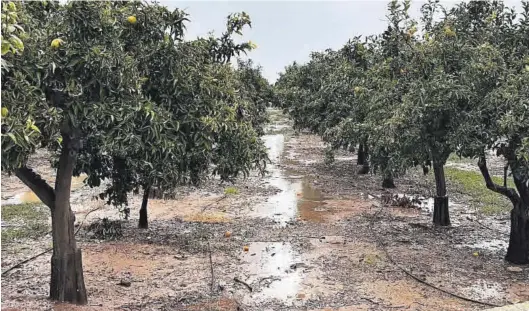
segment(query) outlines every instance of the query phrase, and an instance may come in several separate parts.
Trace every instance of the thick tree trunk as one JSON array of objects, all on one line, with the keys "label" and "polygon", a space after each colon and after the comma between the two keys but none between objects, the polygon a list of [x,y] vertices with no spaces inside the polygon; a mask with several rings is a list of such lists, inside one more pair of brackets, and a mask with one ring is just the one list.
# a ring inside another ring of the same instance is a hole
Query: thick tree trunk
[{"label": "thick tree trunk", "polygon": [[57,172],[55,188],[55,203],[52,209],[52,220],[53,254],[51,260],[50,299],[58,301],[63,301],[80,304],[87,304],[87,297],[83,274],[81,250],[77,248],[75,239],[74,228],[74,218],[70,206],[70,196],[72,176],[76,158],[77,151],[70,147],[73,145],[67,135],[63,135],[63,144]]},{"label": "thick tree trunk", "polygon": [[484,156],[479,159],[478,165],[486,183],[487,188],[495,192],[503,195],[510,199],[513,205],[511,213],[511,223],[509,243],[505,260],[515,264],[529,264],[529,188],[526,181],[521,180],[513,173],[514,182],[518,192],[512,188],[506,187],[505,183],[501,186],[494,183],[489,173]]},{"label": "thick tree trunk", "polygon": [[436,187],[436,195],[434,198],[434,203],[433,224],[441,226],[450,226],[449,207],[449,203],[448,196],[446,196],[446,185],[444,169],[443,164],[438,163],[434,163],[434,171]]},{"label": "thick tree trunk", "polygon": [[385,176],[382,182],[382,187],[385,188],[394,188],[396,187],[394,183],[393,177],[391,176]]},{"label": "thick tree trunk", "polygon": [[359,144],[358,150],[357,161],[357,165],[364,165],[364,163],[366,160],[365,156],[364,145],[363,144]]},{"label": "thick tree trunk", "polygon": [[529,208],[527,205],[525,207],[521,201],[516,205],[515,205],[511,212],[511,225],[509,243],[505,259],[510,262],[516,264],[529,264],[529,218],[527,212]]},{"label": "thick tree trunk", "polygon": [[529,264],[529,188],[526,182],[519,180],[516,175],[513,174],[514,182],[519,194],[519,198],[518,202],[512,200],[514,205],[511,214],[511,226],[509,244],[506,256],[506,260],[512,263],[519,264]]},{"label": "thick tree trunk", "polygon": [[[367,146],[362,144],[362,153],[363,161],[362,166],[358,171],[357,173],[361,175],[366,174],[370,173],[369,172],[370,166],[369,168],[368,150]],[[360,149],[359,151],[359,158],[360,156]]]},{"label": "thick tree trunk", "polygon": [[139,223],[138,227],[143,229],[147,229],[148,227],[148,213],[147,209],[148,201],[150,194],[150,187],[145,187],[144,192],[142,203],[139,214]]}]

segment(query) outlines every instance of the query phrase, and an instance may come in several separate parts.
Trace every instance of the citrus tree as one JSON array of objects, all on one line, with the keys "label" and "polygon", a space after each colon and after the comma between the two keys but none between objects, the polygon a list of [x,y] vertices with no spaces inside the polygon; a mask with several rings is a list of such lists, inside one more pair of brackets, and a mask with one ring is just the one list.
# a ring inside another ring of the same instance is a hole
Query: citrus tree
[{"label": "citrus tree", "polygon": [[[70,207],[71,182],[77,158],[83,153],[83,145],[88,137],[99,137],[107,135],[117,126],[133,127],[133,124],[119,124],[123,117],[135,111],[143,100],[139,91],[137,64],[133,56],[124,51],[120,33],[127,26],[126,18],[119,9],[127,3],[115,4],[108,2],[70,2],[64,5],[45,2],[24,3],[24,8],[29,15],[26,29],[29,33],[29,39],[24,42],[26,48],[20,56],[13,58],[11,70],[7,73],[2,72],[2,102],[9,110],[9,114],[3,121],[2,144],[2,170],[15,174],[50,208],[52,217],[53,252],[51,263],[50,297],[54,300],[86,303],[87,299],[83,276],[81,252],[76,245],[74,234],[74,217]],[[58,161],[55,185],[51,186],[26,165],[30,154],[43,146],[58,154]],[[48,21],[44,28],[40,23],[44,20]]]},{"label": "citrus tree", "polygon": [[[454,136],[453,141],[459,145],[458,152],[462,155],[477,158],[479,168],[482,174],[487,188],[508,198],[512,202],[510,237],[506,256],[506,260],[519,264],[529,263],[529,168],[527,143],[529,139],[529,116],[527,112],[529,105],[529,89],[527,83],[529,76],[529,43],[527,35],[529,28],[528,18],[529,14],[529,4],[523,1],[521,18],[517,19],[514,10],[505,8],[502,3],[482,3],[478,1],[473,1],[466,4],[462,4],[453,11],[458,20],[455,25],[461,33],[467,37],[467,41],[474,42],[469,60],[461,71],[461,79],[470,94],[468,102],[469,109],[464,114],[464,124]],[[509,187],[505,179],[503,184],[496,184],[490,175],[486,155],[488,150],[492,150],[505,159],[506,165],[505,169],[510,170],[515,187]]]},{"label": "citrus tree", "polygon": [[[172,21],[156,20],[155,16],[171,16],[180,23],[187,18],[177,10],[171,13],[166,11],[162,14],[147,13],[148,21],[139,14],[125,40],[131,47],[140,46],[146,51],[136,52],[144,67],[139,69],[146,77],[143,86],[144,93],[153,103],[145,106],[135,120],[141,124],[134,136],[113,142],[112,169],[94,179],[94,185],[100,184],[102,178],[110,179],[109,186],[101,196],[118,205],[127,205],[127,194],[143,191],[143,198],[140,211],[139,228],[148,228],[147,202],[155,189],[157,193],[171,192],[179,185],[196,184],[211,175],[219,174],[222,180],[228,180],[238,176],[240,172],[247,174],[254,168],[263,169],[267,153],[258,135],[263,121],[259,121],[262,103],[248,97],[254,94],[239,92],[240,82],[238,74],[229,62],[230,57],[252,49],[253,45],[249,43],[234,44],[231,38],[232,32],[241,33],[242,27],[251,23],[247,14],[233,14],[228,17],[227,30],[220,38],[211,37],[182,42],[179,34],[183,28],[179,23],[176,27]],[[151,132],[152,122],[157,119],[163,123],[159,131]],[[143,5],[141,11],[166,9]],[[244,118],[240,112],[245,110],[249,112]]]}]

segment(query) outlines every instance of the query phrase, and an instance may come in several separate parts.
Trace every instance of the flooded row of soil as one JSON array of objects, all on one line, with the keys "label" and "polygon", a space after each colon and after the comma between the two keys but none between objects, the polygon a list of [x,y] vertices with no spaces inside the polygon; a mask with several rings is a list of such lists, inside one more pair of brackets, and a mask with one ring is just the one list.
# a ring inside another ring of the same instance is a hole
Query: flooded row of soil
[{"label": "flooded row of soil", "polygon": [[[324,164],[324,143],[314,136],[292,131],[286,118],[280,116],[263,138],[272,162],[264,179],[255,174],[230,186],[213,179],[198,188],[182,188],[174,199],[166,200],[151,199],[149,205],[149,230],[136,229],[141,198],[135,197],[130,201],[131,217],[124,221],[118,210],[92,198],[100,189],[90,189],[81,183],[73,189],[72,206],[83,229],[77,234],[83,253],[85,277],[89,298],[89,306],[53,305],[46,299],[49,277],[49,254],[37,258],[2,277],[2,309],[15,310],[357,310],[483,310],[493,306],[529,300],[529,271],[527,267],[509,265],[503,261],[508,224],[491,218],[488,225],[499,230],[491,231],[479,226],[463,200],[451,204],[452,227],[436,228],[430,224],[432,200],[426,183],[413,174],[396,180],[397,188],[392,193],[381,189],[378,176],[356,174],[356,157],[348,153],[337,154],[334,164]],[[44,235],[33,239],[24,239],[2,244],[2,270],[51,246],[51,236]],[[2,205],[38,202],[16,178],[2,176]],[[106,240],[89,230],[104,219],[118,220],[112,228],[117,234]],[[402,269],[439,288],[483,303],[465,301],[410,278]],[[47,162],[40,158],[35,165],[44,167]],[[238,190],[228,195],[227,186]]]}]

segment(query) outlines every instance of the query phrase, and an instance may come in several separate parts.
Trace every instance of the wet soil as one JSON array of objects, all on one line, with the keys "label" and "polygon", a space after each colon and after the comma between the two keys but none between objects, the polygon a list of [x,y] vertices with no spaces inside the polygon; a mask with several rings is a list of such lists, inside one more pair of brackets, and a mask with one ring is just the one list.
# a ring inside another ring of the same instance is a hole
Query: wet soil
[{"label": "wet soil", "polygon": [[[135,197],[130,201],[131,217],[125,221],[117,209],[92,199],[102,189],[91,189],[81,183],[73,189],[72,206],[82,227],[78,235],[79,245],[82,249],[85,279],[89,298],[89,306],[76,306],[50,303],[47,299],[50,254],[39,257],[2,277],[2,309],[11,310],[324,310],[484,310],[489,306],[462,300],[420,283],[402,272],[401,267],[423,281],[461,296],[497,305],[529,300],[529,268],[525,266],[512,267],[503,260],[506,250],[509,221],[499,217],[481,219],[491,230],[476,223],[475,212],[467,208],[467,198],[454,196],[451,207],[452,227],[438,228],[431,225],[431,179],[415,171],[395,181],[397,186],[389,192],[381,188],[381,179],[377,176],[356,174],[356,156],[345,152],[337,155],[335,163],[326,166],[324,159],[324,145],[318,137],[304,133],[294,133],[285,118],[277,118],[264,139],[272,162],[264,179],[256,174],[230,185],[212,179],[201,186],[181,188],[172,200],[149,200],[149,229],[137,229],[138,212],[142,197]],[[51,246],[51,237],[47,235],[36,239],[26,239],[2,245],[2,270]],[[2,205],[36,201],[26,187],[15,178],[2,175]],[[87,227],[103,218],[120,220],[123,236],[114,240],[95,240]],[[48,181],[53,182],[53,171],[49,169],[45,153],[38,153],[32,162]],[[239,194],[225,195],[226,186],[236,187]]]}]

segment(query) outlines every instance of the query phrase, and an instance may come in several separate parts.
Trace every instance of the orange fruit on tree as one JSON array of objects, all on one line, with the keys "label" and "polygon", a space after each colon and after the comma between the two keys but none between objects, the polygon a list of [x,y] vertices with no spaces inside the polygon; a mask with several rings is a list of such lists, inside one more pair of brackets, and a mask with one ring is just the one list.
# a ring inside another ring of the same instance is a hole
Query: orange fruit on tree
[{"label": "orange fruit on tree", "polygon": [[243,248],[244,251],[247,252],[249,251],[249,246],[245,245]]},{"label": "orange fruit on tree", "polygon": [[230,231],[226,231],[225,233],[225,237],[228,237],[226,238],[231,237],[231,232]]},{"label": "orange fruit on tree", "polygon": [[135,24],[137,22],[137,18],[134,16],[129,16],[127,19],[128,22],[132,24]]}]

